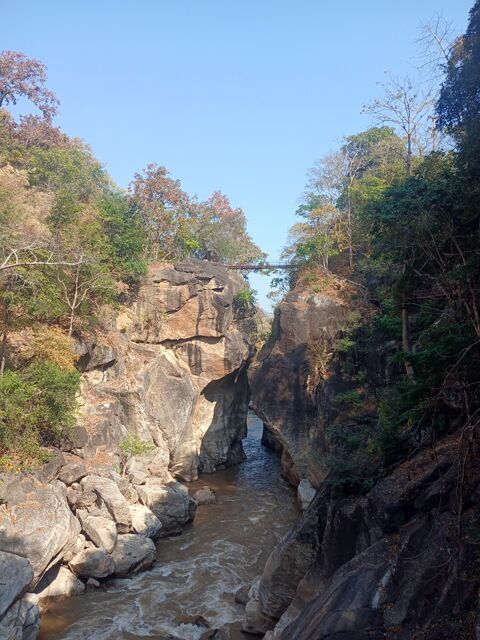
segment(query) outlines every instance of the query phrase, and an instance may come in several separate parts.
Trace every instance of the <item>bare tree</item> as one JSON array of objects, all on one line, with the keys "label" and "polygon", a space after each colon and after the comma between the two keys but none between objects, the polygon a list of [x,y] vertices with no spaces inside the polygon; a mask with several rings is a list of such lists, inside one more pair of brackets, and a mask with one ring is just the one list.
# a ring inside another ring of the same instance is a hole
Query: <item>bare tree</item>
[{"label": "bare tree", "polygon": [[59,266],[76,266],[81,264],[84,260],[83,256],[73,261],[65,260],[56,258],[54,252],[50,252],[46,256],[42,256],[39,249],[34,244],[22,247],[12,247],[5,251],[0,263],[0,272],[17,268],[26,267]]},{"label": "bare tree", "polygon": [[368,105],[364,106],[363,111],[371,115],[376,124],[384,125],[389,124],[397,128],[402,134],[405,139],[405,173],[408,178],[411,173],[411,163],[413,155],[414,147],[421,148],[421,139],[427,130],[428,118],[432,112],[435,101],[431,87],[417,83],[410,77],[399,78],[388,73],[388,81],[380,84],[383,89],[383,96],[376,98]]}]

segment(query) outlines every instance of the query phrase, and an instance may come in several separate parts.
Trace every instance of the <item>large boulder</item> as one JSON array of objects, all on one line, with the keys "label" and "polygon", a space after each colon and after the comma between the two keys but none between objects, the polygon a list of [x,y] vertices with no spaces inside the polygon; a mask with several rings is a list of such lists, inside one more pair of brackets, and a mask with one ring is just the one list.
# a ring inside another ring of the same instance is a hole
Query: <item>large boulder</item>
[{"label": "large boulder", "polygon": [[119,577],[124,577],[150,567],[154,562],[156,558],[156,548],[152,540],[146,537],[133,534],[125,534],[118,537],[117,544],[112,554],[112,558],[115,565],[115,575]]},{"label": "large boulder", "polygon": [[64,598],[82,594],[85,590],[85,585],[80,579],[65,566],[55,565],[45,574],[35,589],[35,593],[38,597],[39,601],[60,598]]},{"label": "large boulder", "polygon": [[153,512],[161,523],[162,527],[160,535],[164,536],[170,534],[180,532],[185,525],[190,519],[190,508],[188,490],[181,483],[177,482],[166,485],[161,483],[158,479],[150,478],[145,485],[137,486],[136,488],[141,502]]},{"label": "large boulder", "polygon": [[129,506],[132,519],[132,528],[135,533],[152,539],[156,539],[159,536],[162,525],[160,521],[154,513],[147,507],[141,504],[134,504]]},{"label": "large boulder", "polygon": [[33,594],[26,594],[21,600],[17,600],[7,611],[0,621],[0,636],[1,640],[36,640],[40,629],[40,610],[37,604],[38,600],[37,596]]},{"label": "large boulder", "polygon": [[31,582],[34,574],[33,569],[30,563],[27,559],[11,553],[0,551],[0,618],[14,601],[25,592],[28,586]]},{"label": "large boulder", "polygon": [[112,558],[105,549],[87,548],[76,555],[69,563],[69,567],[77,576],[99,578],[104,578],[112,574],[116,568]]},{"label": "large boulder", "polygon": [[97,504],[100,508],[104,507],[108,512],[116,524],[119,532],[129,532],[131,525],[131,519],[129,505],[127,501],[120,491],[116,483],[112,480],[108,478],[92,475],[84,478],[81,482],[84,493],[94,492],[97,496]]},{"label": "large boulder", "polygon": [[80,531],[80,524],[71,512],[67,502],[65,485],[58,480],[46,485],[32,477],[26,476],[10,482],[6,492],[8,498],[5,504],[0,505],[0,550],[21,556],[28,559],[33,568],[36,579],[60,559],[67,548],[73,544]]},{"label": "large boulder", "polygon": [[100,516],[94,516],[82,511],[77,511],[77,515],[82,525],[82,529],[88,538],[99,548],[103,548],[110,553],[114,548],[116,544],[118,535],[116,525],[111,519]]}]

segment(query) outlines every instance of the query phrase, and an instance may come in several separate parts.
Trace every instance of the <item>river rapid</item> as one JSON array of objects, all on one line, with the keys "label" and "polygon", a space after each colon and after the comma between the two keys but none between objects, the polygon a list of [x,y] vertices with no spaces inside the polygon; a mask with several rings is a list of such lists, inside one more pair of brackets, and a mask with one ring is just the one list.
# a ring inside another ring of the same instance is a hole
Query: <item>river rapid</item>
[{"label": "river rapid", "polygon": [[170,634],[186,640],[197,640],[205,630],[194,625],[181,623],[180,616],[202,615],[213,628],[231,624],[232,639],[247,638],[239,631],[245,608],[234,601],[234,595],[238,588],[251,582],[261,572],[271,550],[299,516],[294,490],[280,478],[280,461],[278,455],[260,445],[263,423],[253,414],[248,415],[248,437],[243,441],[247,460],[236,467],[202,476],[195,482],[188,485],[191,493],[206,484],[216,492],[217,504],[199,506],[195,520],[181,535],[160,540],[157,545],[157,563],[149,570],[130,578],[111,581],[103,590],[88,591],[83,595],[56,603],[43,617],[40,640],[134,640],[138,638],[161,639]]}]

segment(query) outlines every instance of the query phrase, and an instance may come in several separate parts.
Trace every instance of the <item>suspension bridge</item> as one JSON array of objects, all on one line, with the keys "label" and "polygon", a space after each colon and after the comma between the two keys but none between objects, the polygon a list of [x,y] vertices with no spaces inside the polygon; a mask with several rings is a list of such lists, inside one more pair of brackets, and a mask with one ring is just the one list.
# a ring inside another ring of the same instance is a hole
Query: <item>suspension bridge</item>
[{"label": "suspension bridge", "polygon": [[228,269],[237,270],[254,271],[279,269],[295,269],[300,267],[301,265],[297,264],[287,263],[265,263],[260,264],[235,264],[225,265]]}]

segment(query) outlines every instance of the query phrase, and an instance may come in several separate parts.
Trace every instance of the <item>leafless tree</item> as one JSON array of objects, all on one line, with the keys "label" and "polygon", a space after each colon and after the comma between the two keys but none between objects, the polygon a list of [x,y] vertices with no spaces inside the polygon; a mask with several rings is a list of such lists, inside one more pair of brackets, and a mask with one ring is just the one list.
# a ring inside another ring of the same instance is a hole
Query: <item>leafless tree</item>
[{"label": "leafless tree", "polygon": [[405,139],[405,173],[408,178],[411,173],[411,163],[415,146],[421,149],[421,140],[428,127],[428,119],[432,112],[435,101],[433,92],[430,86],[415,82],[410,76],[400,78],[388,73],[386,82],[379,84],[383,89],[383,95],[376,98],[363,108],[363,112],[370,114],[375,122],[380,125],[390,124],[397,128],[402,134]]}]

